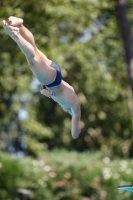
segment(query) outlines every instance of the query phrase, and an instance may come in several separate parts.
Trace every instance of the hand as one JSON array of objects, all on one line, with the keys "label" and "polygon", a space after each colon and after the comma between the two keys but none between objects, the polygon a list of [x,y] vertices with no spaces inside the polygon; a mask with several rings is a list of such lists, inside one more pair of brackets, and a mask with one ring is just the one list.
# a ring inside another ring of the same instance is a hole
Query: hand
[{"label": "hand", "polygon": [[53,95],[54,97],[54,93],[48,90],[45,86],[41,85],[40,90],[40,92],[41,94],[46,96],[47,97],[52,98]]}]

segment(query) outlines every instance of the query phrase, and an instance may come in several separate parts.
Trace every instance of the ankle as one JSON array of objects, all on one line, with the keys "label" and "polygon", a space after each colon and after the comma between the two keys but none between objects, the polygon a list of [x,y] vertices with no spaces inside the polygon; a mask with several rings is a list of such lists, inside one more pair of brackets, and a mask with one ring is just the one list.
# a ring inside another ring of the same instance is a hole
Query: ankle
[{"label": "ankle", "polygon": [[16,26],[20,29],[23,28],[23,24],[20,24]]}]

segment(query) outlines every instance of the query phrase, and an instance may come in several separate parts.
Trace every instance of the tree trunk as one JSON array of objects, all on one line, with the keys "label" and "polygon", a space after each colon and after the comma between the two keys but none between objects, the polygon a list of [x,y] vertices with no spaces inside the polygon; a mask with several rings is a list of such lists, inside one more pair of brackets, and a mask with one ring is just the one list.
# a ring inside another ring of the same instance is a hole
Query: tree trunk
[{"label": "tree trunk", "polygon": [[133,40],[131,32],[130,23],[128,19],[127,13],[128,7],[128,5],[127,0],[116,0],[116,5],[117,17],[119,25],[119,26],[123,40],[125,51],[126,60],[127,66],[128,75],[132,91],[133,91]]}]

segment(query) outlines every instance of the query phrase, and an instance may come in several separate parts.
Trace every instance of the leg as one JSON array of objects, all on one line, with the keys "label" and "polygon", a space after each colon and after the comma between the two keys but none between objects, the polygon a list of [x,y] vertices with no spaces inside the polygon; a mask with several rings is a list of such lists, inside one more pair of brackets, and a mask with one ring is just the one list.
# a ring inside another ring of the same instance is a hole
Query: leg
[{"label": "leg", "polygon": [[[30,67],[33,73],[40,82],[45,85],[46,83],[46,85],[54,81],[55,80],[56,74],[56,70],[50,66],[50,65],[52,61],[47,58],[41,51],[36,48],[33,35],[32,34],[32,33],[18,22],[20,19],[18,18],[14,18],[16,19],[16,23],[14,20],[15,26],[11,26],[7,24],[5,20],[3,20],[3,26],[7,33],[18,45],[26,57]],[[21,28],[18,27],[22,26],[21,27]],[[20,33],[21,31],[22,35]],[[31,35],[31,39],[30,37]]]},{"label": "leg", "polygon": [[46,60],[47,60],[48,63],[51,64],[51,60],[48,59],[36,46],[33,34],[23,25],[23,19],[11,16],[8,18],[8,22],[11,26],[16,27],[20,28],[19,29],[20,35],[28,42],[33,46],[34,50],[38,56],[44,57],[42,58]]},{"label": "leg", "polygon": [[30,58],[32,56],[34,57],[35,54],[35,50],[32,45],[28,42],[20,35],[20,31],[18,27],[14,27],[10,26],[3,20],[3,26],[6,31],[11,38],[16,42],[27,58]]},{"label": "leg", "polygon": [[11,16],[8,18],[8,21],[9,25],[13,26],[14,27],[18,27],[20,32],[20,35],[26,40],[34,47],[36,47],[34,37],[32,33],[25,27],[23,25],[23,19]]}]

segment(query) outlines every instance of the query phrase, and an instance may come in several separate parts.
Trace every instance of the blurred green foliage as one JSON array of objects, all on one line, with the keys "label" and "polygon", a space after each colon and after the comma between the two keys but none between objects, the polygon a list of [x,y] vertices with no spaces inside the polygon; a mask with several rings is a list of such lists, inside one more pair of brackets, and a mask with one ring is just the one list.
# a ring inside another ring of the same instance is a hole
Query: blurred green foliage
[{"label": "blurred green foliage", "polygon": [[27,157],[26,159],[20,160],[5,154],[0,153],[0,175],[1,179],[0,184],[0,200],[18,200],[18,195],[17,193],[18,189],[28,189],[33,193],[27,198],[33,200],[37,199],[38,200],[45,199],[49,200],[53,199],[58,200],[69,200],[67,199],[76,200],[113,200],[111,199],[119,200],[119,199],[123,200],[128,198],[130,200],[133,198],[133,194],[131,192],[121,191],[117,190],[118,185],[131,184],[131,177],[133,160],[124,159],[122,160],[117,159],[112,161],[109,157],[104,157],[99,154],[70,152],[63,151],[59,151],[52,152],[46,152],[44,156],[39,159],[32,159]]},{"label": "blurred green foliage", "polygon": [[[2,25],[0,25],[0,58],[1,62],[0,67],[0,149],[4,149],[12,140],[18,136],[22,137],[27,145],[28,153],[35,155],[48,148],[52,149],[55,147],[70,149],[76,149],[80,151],[87,150],[100,150],[106,154],[125,156],[133,156],[133,137],[133,112],[132,95],[128,81],[123,47],[116,19],[115,5],[115,1],[98,1],[84,0],[80,1],[74,0],[53,0],[49,1],[43,0],[16,1],[10,0],[1,0],[0,5],[0,20],[6,19],[11,15],[24,18],[25,26],[34,34],[37,46],[51,59],[56,62],[61,66],[64,80],[73,86],[82,103],[82,117],[81,121],[82,131],[79,140],[73,140],[70,134],[71,122],[70,116],[62,110],[56,103],[40,94],[39,91],[32,91],[30,86],[33,76],[28,67],[25,57],[14,42],[6,35]],[[18,119],[18,114],[21,109],[27,110],[29,117],[26,121]],[[130,0],[129,18],[133,23],[133,16],[131,11],[132,5],[132,0]]]}]

